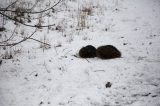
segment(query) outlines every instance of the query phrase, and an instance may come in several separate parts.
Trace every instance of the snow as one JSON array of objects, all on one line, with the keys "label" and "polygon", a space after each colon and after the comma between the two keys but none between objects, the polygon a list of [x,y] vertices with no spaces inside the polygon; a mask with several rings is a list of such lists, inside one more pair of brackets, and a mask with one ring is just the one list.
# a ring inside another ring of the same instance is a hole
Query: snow
[{"label": "snow", "polygon": [[[61,26],[62,30],[48,30],[47,28],[39,29],[33,37],[43,41],[45,35],[47,39],[46,42],[51,44],[51,48],[43,50],[38,42],[31,40],[27,40],[27,41],[8,49],[13,52],[18,51],[14,54],[13,59],[2,59],[2,63],[0,66],[0,106],[160,106],[160,47],[159,48],[160,42],[160,0],[100,0],[102,1],[95,0],[64,0],[62,3],[55,7],[56,12],[49,17],[44,18],[46,24],[49,22]],[[83,59],[73,55],[77,55],[80,48],[90,44],[96,47],[103,45],[113,45],[119,49],[122,54],[122,58],[111,59],[109,60],[104,60],[97,58]],[[97,8],[92,8],[93,10],[91,15],[86,16],[86,27],[80,30],[76,30],[77,28],[79,16],[79,9],[86,6],[94,6]],[[22,39],[21,37],[28,36],[34,31],[34,28],[26,27],[22,25],[18,25],[17,32],[12,42],[18,41]],[[5,26],[7,31],[0,34],[5,35],[10,36],[12,33],[15,25],[9,20]],[[0,60],[4,55],[5,51],[0,47]],[[106,89],[105,85],[107,82],[111,82],[111,87]],[[45,1],[41,0],[44,4],[39,4],[39,6],[45,7]],[[5,40],[1,36],[0,40]],[[21,35],[24,30],[25,34]],[[3,2],[1,2],[0,6],[2,6]],[[38,11],[38,7],[34,9]],[[36,19],[32,24],[36,23]],[[54,29],[56,26],[51,27]]]}]

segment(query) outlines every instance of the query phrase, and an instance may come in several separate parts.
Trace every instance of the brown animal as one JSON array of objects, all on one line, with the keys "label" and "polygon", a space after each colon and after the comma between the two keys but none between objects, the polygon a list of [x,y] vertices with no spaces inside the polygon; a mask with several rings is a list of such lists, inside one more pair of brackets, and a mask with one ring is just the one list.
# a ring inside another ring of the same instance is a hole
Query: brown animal
[{"label": "brown animal", "polygon": [[91,58],[96,57],[96,48],[95,47],[91,45],[86,45],[88,46],[82,47],[79,51],[79,56],[83,58]]},{"label": "brown animal", "polygon": [[96,53],[97,57],[101,58],[102,59],[110,59],[117,58],[121,57],[121,52],[115,47],[111,45],[104,45],[106,46],[102,46],[98,47]]},{"label": "brown animal", "polygon": [[0,32],[7,30],[4,28],[4,27],[0,27]]}]

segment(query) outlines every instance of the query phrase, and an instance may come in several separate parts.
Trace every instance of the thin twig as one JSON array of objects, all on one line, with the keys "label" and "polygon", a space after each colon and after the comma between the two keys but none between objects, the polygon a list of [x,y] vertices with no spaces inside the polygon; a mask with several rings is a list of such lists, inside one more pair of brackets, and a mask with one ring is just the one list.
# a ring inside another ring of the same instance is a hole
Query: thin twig
[{"label": "thin twig", "polygon": [[[17,11],[7,10],[6,8],[4,9],[3,8],[0,8],[0,11],[2,11],[2,12],[0,12],[0,14],[8,18],[9,19],[19,23],[25,25],[25,26],[29,26],[29,27],[39,27],[40,28],[40,27],[50,27],[50,26],[54,26],[54,24],[53,25],[44,25],[42,26],[42,25],[29,25],[29,24],[22,23],[22,22],[11,17],[12,17],[5,14],[6,11],[10,11],[10,12],[17,12]],[[18,13],[29,13],[29,14],[37,14],[37,13],[42,13],[47,11],[58,5],[60,2],[64,0],[59,0],[57,3],[52,6],[53,6],[47,9],[45,9],[41,11],[38,11],[38,12],[32,12],[30,11],[30,12],[23,11]],[[15,2],[16,3],[17,1]],[[14,4],[14,3],[13,3]],[[2,13],[3,12],[3,13]]]},{"label": "thin twig", "polygon": [[45,62],[44,63],[43,65],[48,73],[51,73],[49,69],[48,71],[48,69]]},{"label": "thin twig", "polygon": [[13,37],[16,30],[17,26],[16,26],[12,34],[7,40],[3,41],[0,42],[0,43],[4,43],[8,41]]},{"label": "thin twig", "polygon": [[[56,6],[61,2],[64,0],[59,0],[58,2],[51,7],[47,9],[45,9],[41,11],[34,12],[30,12],[24,11],[19,13],[28,13],[33,14],[42,13],[52,9],[52,8]],[[17,11],[10,10],[6,10],[2,8],[0,8],[0,11],[6,11],[15,12]]]},{"label": "thin twig", "polygon": [[[0,45],[1,46],[12,46],[12,47],[25,41],[31,37],[35,34],[36,30],[30,35],[30,36],[25,38],[18,42],[9,44],[4,44]],[[37,29],[37,28],[36,27],[36,29]]]},{"label": "thin twig", "polygon": [[105,72],[105,70],[95,70],[92,72]]},{"label": "thin twig", "polygon": [[58,55],[57,50],[55,45],[54,47],[56,54],[57,55]]},{"label": "thin twig", "polygon": [[91,62],[89,60],[85,58],[88,62],[89,63]]},{"label": "thin twig", "polygon": [[[16,1],[7,6],[5,9],[6,10],[17,2],[19,0],[16,0]],[[4,17],[6,16],[3,16],[3,26],[5,22],[4,21]],[[6,11],[4,11],[3,13],[4,15]]]},{"label": "thin twig", "polygon": [[[5,9],[6,10],[17,2],[19,0],[16,0],[16,1],[7,6]],[[4,12],[5,12],[5,11],[4,10]]]},{"label": "thin twig", "polygon": [[33,6],[29,9],[30,11],[31,12],[36,6],[40,0],[37,0]]},{"label": "thin twig", "polygon": [[9,19],[19,23],[26,26],[33,27],[40,27],[38,28],[43,27],[48,27],[56,25],[55,24],[51,25],[43,25],[45,26],[39,25],[31,25],[23,23],[22,22],[11,17],[7,15],[2,13],[1,11],[0,14],[8,18]]},{"label": "thin twig", "polygon": [[32,38],[27,38],[33,40],[46,45],[51,46],[50,44],[46,43],[36,39]]}]

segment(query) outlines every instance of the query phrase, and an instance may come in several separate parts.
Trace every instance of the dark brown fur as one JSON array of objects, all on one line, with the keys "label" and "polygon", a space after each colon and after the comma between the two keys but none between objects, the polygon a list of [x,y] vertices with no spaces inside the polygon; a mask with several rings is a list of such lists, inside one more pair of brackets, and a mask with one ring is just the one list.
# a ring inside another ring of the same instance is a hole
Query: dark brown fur
[{"label": "dark brown fur", "polygon": [[4,28],[4,27],[0,27],[0,32],[7,30]]},{"label": "dark brown fur", "polygon": [[87,45],[86,47],[82,47],[79,51],[79,56],[83,58],[91,58],[96,57],[96,48],[95,47],[91,45]]},{"label": "dark brown fur", "polygon": [[104,45],[106,46],[102,46],[98,47],[96,53],[97,57],[101,58],[102,59],[110,59],[117,58],[121,57],[121,52],[115,47],[111,45]]}]

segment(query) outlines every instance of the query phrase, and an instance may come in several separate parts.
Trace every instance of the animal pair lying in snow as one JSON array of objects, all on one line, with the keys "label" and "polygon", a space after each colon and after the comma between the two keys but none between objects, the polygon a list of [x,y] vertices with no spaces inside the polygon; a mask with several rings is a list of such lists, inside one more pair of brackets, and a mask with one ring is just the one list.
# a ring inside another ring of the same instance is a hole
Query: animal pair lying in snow
[{"label": "animal pair lying in snow", "polygon": [[107,45],[98,47],[97,50],[94,46],[90,45],[86,45],[88,46],[82,47],[79,51],[79,56],[83,58],[91,58],[98,57],[102,59],[110,59],[117,58],[121,57],[121,52],[115,47],[111,45]]}]

